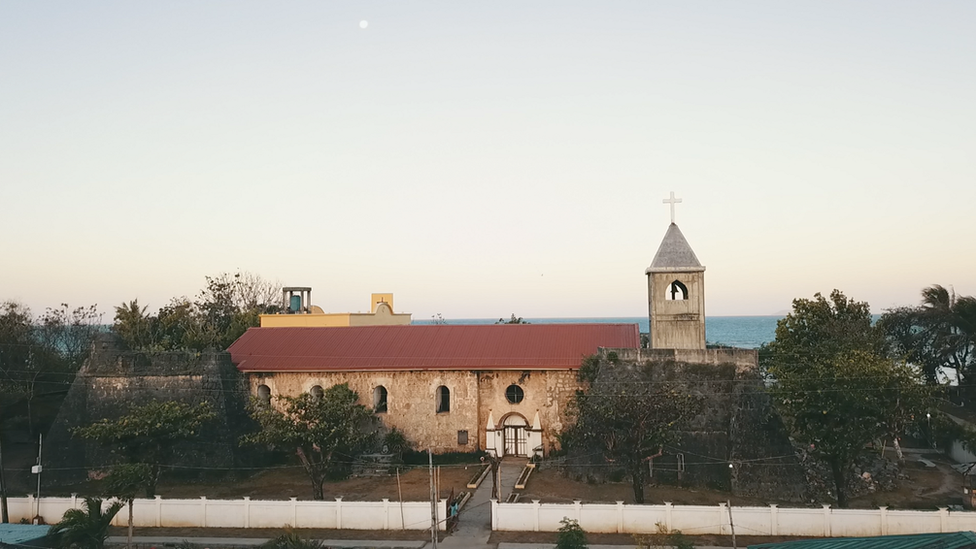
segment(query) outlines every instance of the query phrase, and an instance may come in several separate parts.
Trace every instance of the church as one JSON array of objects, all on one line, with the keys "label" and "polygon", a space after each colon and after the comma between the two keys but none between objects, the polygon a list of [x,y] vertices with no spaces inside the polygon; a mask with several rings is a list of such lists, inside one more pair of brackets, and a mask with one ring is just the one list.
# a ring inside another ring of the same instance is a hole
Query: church
[{"label": "church", "polygon": [[585,324],[411,325],[407,314],[393,312],[393,294],[372,294],[370,313],[326,313],[310,304],[311,288],[284,288],[285,314],[262,316],[261,327],[251,328],[228,349],[238,370],[246,375],[251,394],[269,403],[275,395],[321,394],[324,388],[346,382],[388,427],[399,429],[416,448],[444,452],[466,452],[482,450],[501,456],[544,456],[557,445],[557,436],[566,426],[568,405],[580,386],[576,374],[584,358],[612,348],[633,357],[661,351],[671,359],[697,363],[740,362],[755,363],[754,351],[736,358],[726,350],[705,349],[704,268],[674,221],[674,204],[681,201],[670,194],[672,221],[646,272],[650,326],[649,349],[642,350],[638,324]]}]

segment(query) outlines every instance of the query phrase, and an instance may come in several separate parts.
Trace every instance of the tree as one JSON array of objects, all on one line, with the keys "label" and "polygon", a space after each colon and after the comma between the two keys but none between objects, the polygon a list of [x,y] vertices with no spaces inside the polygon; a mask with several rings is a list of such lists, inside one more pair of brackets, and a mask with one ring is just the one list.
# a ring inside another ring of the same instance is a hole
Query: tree
[{"label": "tree", "polygon": [[114,517],[123,506],[123,502],[113,502],[106,510],[102,509],[103,501],[99,498],[88,497],[83,500],[83,509],[70,509],[65,512],[61,520],[51,528],[49,535],[58,539],[58,547],[66,549],[102,549],[108,534],[108,529]]},{"label": "tree", "polygon": [[147,350],[155,347],[155,317],[147,314],[147,306],[141,306],[136,299],[115,307],[114,323],[112,329],[126,344],[131,349]]},{"label": "tree", "polygon": [[252,401],[250,409],[252,417],[260,424],[260,431],[243,437],[242,443],[262,444],[295,452],[312,484],[313,497],[317,500],[324,500],[323,485],[328,476],[342,469],[343,461],[348,461],[373,441],[377,419],[368,408],[358,403],[358,394],[350,389],[347,383],[330,387],[319,398],[307,392],[297,397],[277,396],[278,408],[258,401]]},{"label": "tree", "polygon": [[56,351],[60,355],[69,371],[76,372],[90,353],[91,344],[96,336],[101,330],[102,316],[98,311],[96,305],[71,309],[67,303],[61,303],[59,308],[48,308],[39,320],[36,327],[39,342],[43,346]]},{"label": "tree", "polygon": [[249,328],[259,325],[260,314],[276,312],[281,308],[277,302],[281,289],[280,284],[266,281],[256,274],[239,272],[232,275],[228,273],[205,277],[206,285],[193,302],[186,297],[174,298],[154,315],[146,314],[146,307],[140,307],[137,300],[116,307],[114,330],[134,350],[154,351],[163,350],[195,350],[200,351],[210,348],[225,349]]},{"label": "tree", "polygon": [[56,309],[49,308],[38,320],[27,307],[15,302],[7,302],[0,305],[0,393],[23,399],[27,406],[28,424],[32,434],[35,427],[33,408],[34,399],[40,394],[51,394],[66,389],[89,352],[92,340],[99,330],[100,317],[94,306],[69,309],[67,303]]},{"label": "tree", "polygon": [[197,435],[201,426],[216,417],[207,401],[192,405],[174,401],[154,401],[145,404],[132,406],[128,414],[114,420],[106,418],[85,427],[76,428],[71,432],[74,436],[98,442],[112,449],[122,463],[131,465],[144,464],[150,471],[144,482],[146,497],[154,497],[162,465],[172,462],[176,445]]},{"label": "tree", "polygon": [[441,313],[437,313],[431,316],[431,325],[447,325],[447,320],[443,317]]},{"label": "tree", "polygon": [[968,385],[967,378],[976,366],[976,296],[957,296],[954,292],[939,285],[934,285],[922,290],[922,300],[920,306],[896,308],[886,311],[879,321],[879,327],[887,337],[895,352],[921,367],[928,383],[938,383],[945,369],[954,370],[960,385]]},{"label": "tree", "polygon": [[516,317],[513,312],[509,320],[501,318],[494,324],[529,324],[529,322],[524,320],[522,317]]},{"label": "tree", "polygon": [[131,549],[133,534],[133,505],[136,495],[145,489],[152,477],[152,471],[149,465],[142,463],[127,463],[114,466],[106,478],[106,485],[109,492],[128,506],[127,539],[127,547]]},{"label": "tree", "polygon": [[847,299],[841,291],[833,290],[829,301],[817,293],[813,300],[795,299],[793,311],[778,323],[775,340],[763,350],[763,362],[767,365],[772,384],[770,390],[776,405],[792,434],[797,440],[809,446],[812,454],[825,462],[830,468],[838,503],[842,508],[847,506],[847,485],[855,459],[864,452],[865,444],[891,436],[896,441],[929,406],[931,394],[924,385],[918,371],[905,363],[898,363],[886,356],[886,346],[881,332],[872,326],[869,304]]},{"label": "tree", "polygon": [[781,371],[795,368],[802,369],[815,362],[829,362],[837,355],[854,350],[868,351],[881,356],[886,355],[886,344],[882,333],[873,327],[869,303],[847,299],[840,290],[832,290],[829,300],[819,293],[815,293],[813,300],[800,298],[793,301],[793,311],[777,323],[775,340],[769,344],[765,350],[769,356],[769,366]]},{"label": "tree", "polygon": [[826,361],[814,361],[801,371],[793,369],[773,370],[777,382],[771,389],[771,394],[785,422],[795,438],[809,447],[811,454],[824,461],[830,468],[838,505],[845,508],[848,502],[847,487],[856,458],[864,452],[868,443],[888,437],[897,440],[930,407],[930,393],[918,374],[909,366],[863,351],[849,351]]},{"label": "tree", "polygon": [[580,378],[590,383],[585,391],[578,391],[573,403],[577,422],[562,435],[565,445],[586,451],[593,450],[600,452],[606,460],[624,468],[630,476],[636,504],[644,504],[644,490],[647,460],[659,454],[664,446],[676,442],[680,437],[680,430],[690,418],[700,399],[672,383],[652,380],[653,363],[620,365],[612,353],[608,359],[614,367],[604,369],[596,357],[588,358],[580,368]]},{"label": "tree", "polygon": [[555,549],[587,549],[588,545],[585,532],[576,520],[565,517],[560,521],[561,526],[558,531]]}]

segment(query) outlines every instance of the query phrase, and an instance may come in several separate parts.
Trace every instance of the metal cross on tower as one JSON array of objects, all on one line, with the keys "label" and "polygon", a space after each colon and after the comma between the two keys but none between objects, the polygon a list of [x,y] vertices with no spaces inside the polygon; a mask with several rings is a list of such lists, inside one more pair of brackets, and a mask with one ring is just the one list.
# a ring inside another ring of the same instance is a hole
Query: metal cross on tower
[{"label": "metal cross on tower", "polygon": [[675,203],[681,203],[682,199],[675,198],[674,192],[672,190],[670,193],[670,198],[661,201],[666,204],[670,204],[671,212],[671,223],[674,224],[675,222]]}]

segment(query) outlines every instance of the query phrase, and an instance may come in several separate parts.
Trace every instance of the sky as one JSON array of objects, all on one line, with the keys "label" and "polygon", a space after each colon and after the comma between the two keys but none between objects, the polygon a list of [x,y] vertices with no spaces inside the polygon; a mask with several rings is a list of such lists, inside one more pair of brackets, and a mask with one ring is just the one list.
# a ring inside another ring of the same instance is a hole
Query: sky
[{"label": "sky", "polygon": [[921,288],[937,283],[976,295],[976,1],[498,2],[289,1],[45,2],[8,0],[0,4],[0,300],[21,300],[37,313],[60,303],[98,306],[110,321],[113,307],[134,298],[154,310],[176,296],[195,296],[209,275],[244,270],[285,285],[313,287],[313,302],[329,312],[368,311],[370,292],[394,292],[396,310],[427,318],[643,316],[647,313],[646,269],[669,225],[668,193],[681,197],[675,220],[705,267],[707,315],[767,315],[790,309],[791,300],[838,288],[875,310],[918,303]]}]

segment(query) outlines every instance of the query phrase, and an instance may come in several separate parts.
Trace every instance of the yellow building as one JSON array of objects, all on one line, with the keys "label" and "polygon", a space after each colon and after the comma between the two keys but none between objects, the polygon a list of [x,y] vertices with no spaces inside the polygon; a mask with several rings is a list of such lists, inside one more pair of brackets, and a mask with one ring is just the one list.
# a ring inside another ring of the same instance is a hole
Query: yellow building
[{"label": "yellow building", "polygon": [[260,315],[260,327],[338,327],[363,326],[410,325],[413,316],[409,313],[393,313],[393,293],[371,293],[370,313],[326,313],[319,307],[310,304],[311,288],[305,287],[285,287],[283,291],[283,313]]}]

